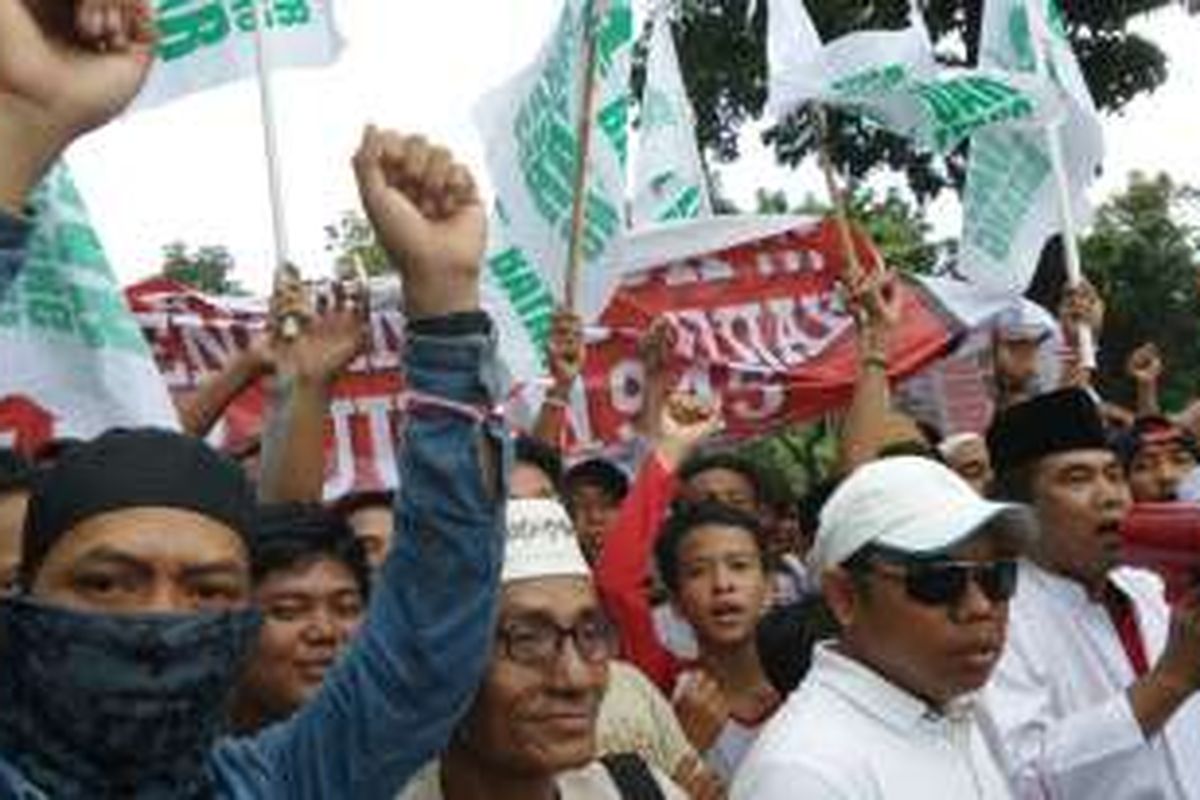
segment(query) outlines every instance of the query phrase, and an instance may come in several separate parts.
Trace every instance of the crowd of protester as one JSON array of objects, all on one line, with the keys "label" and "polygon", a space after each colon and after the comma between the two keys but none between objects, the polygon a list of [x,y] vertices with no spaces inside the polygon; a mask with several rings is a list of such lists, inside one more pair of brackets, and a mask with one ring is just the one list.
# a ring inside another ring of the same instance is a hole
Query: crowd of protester
[{"label": "crowd of protester", "polygon": [[[985,431],[937,431],[899,411],[887,374],[899,312],[893,275],[853,276],[843,287],[856,324],[858,371],[853,397],[840,422],[836,465],[798,497],[721,436],[721,409],[710,399],[675,390],[669,327],[654,325],[641,346],[646,376],[638,458],[631,464],[566,452],[569,401],[586,355],[579,319],[560,312],[550,338],[547,398],[529,432],[517,432],[495,412],[504,394],[495,327],[479,303],[486,222],[471,174],[447,151],[418,137],[367,127],[352,166],[372,228],[403,280],[405,419],[398,436],[399,489],[322,501],[325,420],[331,385],[364,345],[364,302],[350,293],[317,312],[298,282],[279,287],[268,331],[179,407],[181,432],[119,428],[89,441],[59,441],[40,453],[0,452],[0,798],[382,798],[468,800],[1011,798],[1070,800],[1200,800],[1200,626],[1196,566],[1170,598],[1156,572],[1125,564],[1127,520],[1152,507],[1162,516],[1197,499],[1197,411],[1164,414],[1156,392],[1165,365],[1152,345],[1129,355],[1138,408],[1130,412],[1102,402],[1075,350],[1079,325],[1102,331],[1103,303],[1087,285],[1067,291],[1049,330],[1014,309],[990,328],[988,380],[996,413]],[[152,33],[136,0],[0,1],[0,279],[20,272],[31,228],[25,203],[34,185],[71,142],[121,113],[147,74]],[[238,394],[264,375],[271,385],[267,428],[254,459],[218,453],[203,438]]]}]

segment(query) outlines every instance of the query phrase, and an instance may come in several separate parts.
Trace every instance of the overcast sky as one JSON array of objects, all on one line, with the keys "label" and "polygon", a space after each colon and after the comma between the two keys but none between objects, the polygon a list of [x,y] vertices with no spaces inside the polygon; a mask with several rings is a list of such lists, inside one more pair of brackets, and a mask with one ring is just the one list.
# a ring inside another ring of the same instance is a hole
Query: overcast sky
[{"label": "overcast sky", "polygon": [[[483,171],[482,147],[470,119],[477,98],[531,60],[554,20],[562,0],[442,0],[422,4],[391,0],[340,0],[336,12],[348,46],[339,64],[327,69],[293,71],[279,76],[277,94],[290,235],[296,260],[311,274],[327,271],[330,260],[323,247],[323,226],[358,203],[348,163],[363,124],[369,122],[427,135],[449,145],[479,172]],[[162,245],[173,240],[230,246],[239,264],[237,278],[254,289],[268,286],[272,247],[256,88],[248,82],[193,96],[161,109],[128,116],[77,145],[70,158],[101,236],[121,280],[131,281],[156,271]],[[1155,94],[1137,99],[1123,115],[1106,119],[1108,158],[1105,177],[1095,186],[1097,199],[1123,186],[1129,170],[1166,171],[1178,179],[1200,185],[1200,51],[1200,19],[1171,8],[1136,25],[1170,56],[1170,81]],[[721,169],[725,192],[748,206],[757,187],[782,188],[795,200],[822,190],[811,168],[794,171],[776,166],[748,134],[745,158]],[[947,199],[935,212],[942,233],[956,226],[954,203]]]}]

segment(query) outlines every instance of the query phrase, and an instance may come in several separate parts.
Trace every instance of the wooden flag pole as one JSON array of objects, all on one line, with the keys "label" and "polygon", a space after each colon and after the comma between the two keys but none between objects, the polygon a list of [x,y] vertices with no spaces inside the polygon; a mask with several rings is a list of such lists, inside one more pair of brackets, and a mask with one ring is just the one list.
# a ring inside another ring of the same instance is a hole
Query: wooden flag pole
[{"label": "wooden flag pole", "polygon": [[[267,29],[270,0],[254,0],[255,16],[254,37],[261,120],[268,177],[269,198],[275,254],[274,283],[276,287],[285,280],[298,278],[298,272],[292,264],[285,212],[282,170],[279,149],[273,83],[273,64],[270,35]],[[293,316],[287,316],[281,322],[280,332],[285,339],[294,339],[300,333],[300,320]]]},{"label": "wooden flag pole", "polygon": [[577,132],[578,147],[567,265],[563,301],[567,310],[572,311],[576,308],[579,277],[584,262],[584,227],[586,219],[586,197],[596,98],[597,57],[596,50],[596,32],[599,15],[597,8],[603,9],[604,3],[589,0],[585,11],[583,52],[584,56],[584,69],[581,84],[580,105],[581,109]]},{"label": "wooden flag pole", "polygon": [[[1074,290],[1083,284],[1081,259],[1069,179],[1066,170],[1062,141],[1062,122],[1045,127],[1057,192],[1065,257],[1065,269],[1068,286]],[[1050,81],[1049,38],[1052,35],[1040,10],[1030,7],[1029,12],[1032,34],[1031,38],[1038,71],[1043,72]],[[1086,322],[1081,322],[1076,330],[1080,359],[1083,367],[1089,370],[1095,370],[1097,366],[1096,347],[1092,330]]]},{"label": "wooden flag pole", "polygon": [[846,256],[847,281],[855,286],[859,283],[864,273],[854,242],[845,195],[838,182],[830,151],[829,132],[827,111],[823,106],[814,110],[817,120],[818,134],[820,141],[819,160],[833,208],[843,250]]}]

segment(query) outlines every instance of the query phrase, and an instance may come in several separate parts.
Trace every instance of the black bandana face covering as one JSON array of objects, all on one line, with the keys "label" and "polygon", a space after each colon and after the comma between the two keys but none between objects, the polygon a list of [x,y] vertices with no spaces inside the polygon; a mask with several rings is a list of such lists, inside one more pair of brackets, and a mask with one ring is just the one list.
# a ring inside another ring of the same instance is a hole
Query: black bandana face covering
[{"label": "black bandana face covering", "polygon": [[207,765],[208,751],[224,730],[225,700],[259,625],[255,611],[170,615],[106,615],[70,611],[21,598],[0,602],[0,753],[49,797],[203,798],[212,796],[212,782]]}]

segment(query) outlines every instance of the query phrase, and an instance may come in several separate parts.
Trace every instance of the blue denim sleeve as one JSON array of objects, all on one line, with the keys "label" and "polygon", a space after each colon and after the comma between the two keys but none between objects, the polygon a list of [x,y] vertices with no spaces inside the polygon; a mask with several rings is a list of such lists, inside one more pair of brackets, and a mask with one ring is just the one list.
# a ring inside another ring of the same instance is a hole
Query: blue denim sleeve
[{"label": "blue denim sleeve", "polygon": [[[294,718],[250,739],[227,742],[214,753],[213,764],[223,797],[393,799],[419,768],[443,751],[480,682],[486,666],[497,607],[509,444],[501,421],[477,421],[459,412],[431,408],[409,414],[400,444],[401,491],[397,500],[395,543],[375,587],[367,619],[350,651],[329,677],[321,693]],[[501,396],[494,335],[425,336],[411,331],[405,357],[407,385],[412,391],[485,410],[493,408]]]},{"label": "blue denim sleeve", "polygon": [[17,274],[25,259],[26,247],[33,226],[27,221],[0,211],[0,299],[1,301],[15,280]]}]

